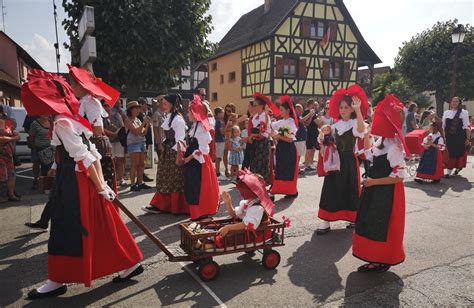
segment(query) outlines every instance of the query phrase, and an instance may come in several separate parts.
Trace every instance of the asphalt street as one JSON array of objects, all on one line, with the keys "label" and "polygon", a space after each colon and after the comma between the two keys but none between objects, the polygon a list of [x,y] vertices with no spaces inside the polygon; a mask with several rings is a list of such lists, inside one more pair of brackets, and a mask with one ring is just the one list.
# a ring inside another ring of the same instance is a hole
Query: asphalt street
[{"label": "asphalt street", "polygon": [[[134,307],[163,306],[188,307],[208,307],[212,306],[243,307],[269,306],[278,307],[341,306],[387,306],[410,305],[424,306],[443,305],[474,305],[474,227],[473,157],[469,157],[468,167],[457,177],[444,180],[438,185],[416,183],[411,179],[406,182],[406,224],[405,239],[406,261],[383,274],[360,274],[355,270],[363,263],[351,255],[351,230],[345,228],[346,222],[335,223],[331,232],[324,236],[316,236],[315,231],[319,220],[316,216],[323,179],[312,173],[299,177],[299,197],[292,201],[276,196],[276,218],[291,217],[292,227],[287,231],[286,246],[277,249],[283,258],[277,270],[267,270],[261,264],[261,255],[232,254],[214,259],[220,266],[220,273],[215,281],[204,283],[197,278],[194,264],[170,263],[162,252],[127,218],[123,217],[144,255],[145,273],[124,285],[111,284],[111,276],[95,281],[90,289],[80,285],[71,285],[68,292],[60,297],[31,302],[24,299],[28,290],[42,284],[47,278],[47,233],[37,233],[24,226],[24,222],[37,221],[47,196],[31,193],[30,188],[32,182],[28,163],[19,168],[18,191],[23,195],[21,203],[0,203],[0,307],[11,306],[43,307],[64,306],[72,307],[112,305]],[[156,235],[171,247],[177,247],[179,239],[178,224],[188,218],[183,216],[145,214],[139,209],[151,200],[154,191],[134,193],[125,190],[120,193],[121,200]],[[237,193],[230,182],[221,182],[221,190],[230,190],[233,197],[237,199]],[[155,174],[153,170],[146,170],[149,175]],[[220,216],[226,210],[221,206]]]}]

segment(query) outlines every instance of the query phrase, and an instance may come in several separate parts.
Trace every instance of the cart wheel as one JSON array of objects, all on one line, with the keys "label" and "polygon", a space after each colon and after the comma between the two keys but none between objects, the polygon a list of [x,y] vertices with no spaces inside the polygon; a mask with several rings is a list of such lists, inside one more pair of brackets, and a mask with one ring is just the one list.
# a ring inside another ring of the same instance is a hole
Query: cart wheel
[{"label": "cart wheel", "polygon": [[264,252],[262,262],[263,266],[268,269],[275,269],[279,264],[281,259],[280,255],[277,251],[273,250],[269,250]]},{"label": "cart wheel", "polygon": [[204,281],[210,281],[216,278],[219,272],[219,266],[216,262],[212,261],[208,261],[199,266],[199,274],[200,278]]}]

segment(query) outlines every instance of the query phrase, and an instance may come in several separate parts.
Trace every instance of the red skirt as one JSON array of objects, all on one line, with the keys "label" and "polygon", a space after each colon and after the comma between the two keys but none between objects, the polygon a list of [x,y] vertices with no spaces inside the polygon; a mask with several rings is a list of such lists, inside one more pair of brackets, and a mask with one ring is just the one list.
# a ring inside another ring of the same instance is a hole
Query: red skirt
[{"label": "red skirt", "polygon": [[209,154],[213,163],[216,159],[216,152],[215,135],[215,131],[216,130],[212,129],[208,132],[211,134],[211,139],[212,137],[211,143],[209,145],[210,149],[210,153]]},{"label": "red skirt", "polygon": [[106,276],[129,268],[140,262],[143,258],[142,254],[130,233],[112,203],[99,196],[94,185],[83,172],[76,173],[80,198],[80,205],[81,225],[88,231],[88,235],[82,237],[83,255],[79,257],[60,256],[48,255],[48,279],[60,283],[84,283],[85,287],[90,287],[92,280]]},{"label": "red skirt", "polygon": [[299,157],[297,154],[296,160],[296,164],[294,170],[294,176],[292,181],[281,180],[273,179],[273,185],[272,183],[271,193],[274,194],[293,195],[297,194],[297,184],[299,172]]},{"label": "red skirt", "polygon": [[353,255],[362,260],[367,262],[388,264],[389,265],[396,265],[402,263],[405,259],[405,255],[403,245],[405,218],[405,195],[403,183],[395,183],[393,203],[388,229],[387,238],[385,242],[376,241],[368,239],[355,233],[353,235]]},{"label": "red skirt", "polygon": [[439,150],[437,150],[437,154],[436,169],[434,174],[428,174],[417,172],[416,177],[418,178],[432,180],[439,180],[443,177],[444,173],[443,164],[443,152]]},{"label": "red skirt", "polygon": [[189,207],[186,201],[184,192],[164,193],[156,192],[153,198],[150,203],[150,204],[161,211],[170,213],[178,215],[179,214],[189,214]]},{"label": "red skirt", "polygon": [[467,163],[467,151],[465,151],[463,155],[463,156],[455,158],[450,157],[449,156],[446,164],[446,168],[450,170],[453,169],[462,169],[466,167]]},{"label": "red skirt", "polygon": [[219,206],[219,186],[214,165],[209,155],[204,155],[205,162],[202,164],[201,179],[201,185],[199,199],[199,204],[189,205],[189,211],[191,215],[191,219],[196,219],[203,216],[210,215],[214,215],[217,213]]}]

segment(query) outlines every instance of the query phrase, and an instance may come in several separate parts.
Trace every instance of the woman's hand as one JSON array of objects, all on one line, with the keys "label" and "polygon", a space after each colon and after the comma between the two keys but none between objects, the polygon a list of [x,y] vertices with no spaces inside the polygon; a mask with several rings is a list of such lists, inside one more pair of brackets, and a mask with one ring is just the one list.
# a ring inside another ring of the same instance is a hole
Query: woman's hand
[{"label": "woman's hand", "polygon": [[359,97],[353,96],[352,99],[353,103],[352,101],[352,106],[355,111],[360,111],[361,105],[361,101]]},{"label": "woman's hand", "polygon": [[55,177],[56,175],[56,169],[50,169],[47,174],[48,177]]},{"label": "woman's hand", "polygon": [[370,187],[376,185],[376,180],[369,177],[368,177],[364,179],[363,183],[364,187]]}]

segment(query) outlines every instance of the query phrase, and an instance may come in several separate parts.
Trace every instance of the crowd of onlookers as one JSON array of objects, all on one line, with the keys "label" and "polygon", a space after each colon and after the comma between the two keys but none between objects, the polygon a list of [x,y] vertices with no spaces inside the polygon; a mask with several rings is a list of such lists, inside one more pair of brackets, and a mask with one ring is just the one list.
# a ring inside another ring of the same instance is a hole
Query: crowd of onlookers
[{"label": "crowd of onlookers", "polygon": [[[148,150],[153,144],[158,158],[163,149],[164,134],[161,127],[165,115],[161,106],[162,95],[151,101],[143,98],[127,103],[125,112],[118,103],[112,108],[104,102],[103,107],[108,116],[104,118],[104,129],[112,144],[112,155],[115,165],[118,187],[130,187],[131,192],[153,188],[145,183],[155,181],[145,173],[145,166]],[[216,172],[219,180],[232,180],[236,178],[240,169],[248,166],[248,154],[246,150],[249,133],[249,119],[254,112],[252,102],[249,102],[247,114],[240,116],[236,113],[236,106],[228,103],[224,108],[218,107],[209,115],[214,126],[215,135],[214,139],[215,143],[214,153],[210,153],[215,161]],[[312,99],[306,101],[298,100],[295,107],[299,121],[299,125],[296,137],[296,145],[300,158],[300,174],[317,170],[314,165],[320,145],[317,140],[321,126],[334,124],[334,120],[328,114],[329,101],[322,102]],[[22,127],[28,134],[27,143],[31,151],[33,175],[34,179],[32,189],[37,189],[39,176],[46,176],[53,165],[54,153],[50,140],[51,119],[46,116],[31,118],[27,116]],[[0,105],[0,182],[6,182],[7,200],[16,201],[21,198],[15,191],[15,166],[20,164],[15,156],[15,144],[20,138],[8,105]],[[405,119],[404,132],[408,133],[417,129],[429,130],[430,124],[433,120],[438,120],[434,106],[421,111],[415,102],[407,102],[405,108]],[[126,176],[127,157],[129,157],[129,172]],[[366,120],[370,125],[372,110]],[[471,128],[473,121],[470,116]]]}]

